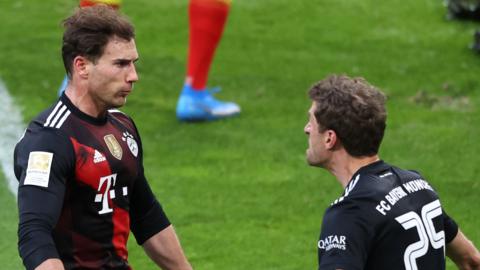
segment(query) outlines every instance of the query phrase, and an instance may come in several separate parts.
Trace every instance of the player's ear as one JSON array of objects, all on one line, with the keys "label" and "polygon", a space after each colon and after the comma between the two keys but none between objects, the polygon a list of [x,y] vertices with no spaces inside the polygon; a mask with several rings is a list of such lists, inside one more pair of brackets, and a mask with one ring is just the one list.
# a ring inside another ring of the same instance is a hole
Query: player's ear
[{"label": "player's ear", "polygon": [[92,63],[86,58],[82,56],[78,56],[74,58],[73,63],[73,68],[76,73],[82,78],[88,78],[88,75],[90,71]]},{"label": "player's ear", "polygon": [[326,149],[333,149],[337,143],[338,139],[335,131],[330,129],[325,131],[325,143]]}]

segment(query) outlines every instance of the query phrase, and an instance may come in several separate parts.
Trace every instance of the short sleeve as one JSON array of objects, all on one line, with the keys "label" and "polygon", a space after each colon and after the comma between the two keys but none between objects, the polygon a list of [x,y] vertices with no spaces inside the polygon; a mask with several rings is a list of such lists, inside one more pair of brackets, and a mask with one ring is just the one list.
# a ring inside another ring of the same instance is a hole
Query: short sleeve
[{"label": "short sleeve", "polygon": [[445,241],[447,244],[451,242],[456,236],[458,232],[458,226],[456,222],[444,211],[443,211],[445,236]]},{"label": "short sleeve", "polygon": [[369,250],[374,236],[372,222],[364,215],[362,210],[351,201],[344,201],[329,208],[324,216],[320,238],[317,245],[318,251],[319,269],[324,270],[339,269],[362,269],[366,262]]}]

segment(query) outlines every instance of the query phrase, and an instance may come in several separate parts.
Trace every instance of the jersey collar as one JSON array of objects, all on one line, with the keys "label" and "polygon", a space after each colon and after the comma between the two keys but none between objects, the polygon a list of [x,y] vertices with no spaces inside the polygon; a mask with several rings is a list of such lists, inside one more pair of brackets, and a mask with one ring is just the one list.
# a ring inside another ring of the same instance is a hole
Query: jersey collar
[{"label": "jersey collar", "polygon": [[391,166],[386,163],[382,160],[378,160],[374,162],[360,168],[357,172],[353,174],[352,179],[353,179],[358,176],[356,175],[363,174],[375,174],[379,172],[384,171],[391,167]]},{"label": "jersey collar", "polygon": [[107,121],[108,113],[103,117],[93,117],[83,112],[74,105],[71,101],[66,95],[65,93],[61,93],[63,94],[59,97],[63,104],[64,103],[73,114],[83,120],[94,125],[104,125]]}]

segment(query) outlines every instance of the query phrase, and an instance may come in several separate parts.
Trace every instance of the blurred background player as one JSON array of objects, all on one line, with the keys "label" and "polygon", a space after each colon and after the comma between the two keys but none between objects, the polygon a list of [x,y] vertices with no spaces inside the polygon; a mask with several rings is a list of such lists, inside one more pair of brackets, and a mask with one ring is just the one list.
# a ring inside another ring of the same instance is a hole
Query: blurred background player
[{"label": "blurred background player", "polygon": [[189,5],[189,44],[187,64],[187,70],[185,83],[178,101],[176,111],[177,118],[182,121],[191,121],[214,120],[233,116],[240,113],[240,107],[236,104],[232,102],[223,102],[214,98],[211,91],[206,88],[210,67],[217,47],[221,38],[223,31],[229,12],[231,0],[190,0]]},{"label": "blurred background player", "polygon": [[91,6],[98,4],[105,4],[116,9],[120,8],[121,2],[123,1],[119,0],[80,0],[80,7],[84,7]]},{"label": "blurred background player", "polygon": [[[231,0],[190,0],[188,9],[189,17],[189,43],[187,63],[187,71],[184,85],[177,103],[176,112],[177,118],[182,121],[198,121],[222,119],[236,115],[240,113],[240,107],[236,104],[232,102],[225,102],[217,100],[212,94],[219,89],[210,90],[206,87],[210,68],[217,47],[220,41],[229,12],[230,8]],[[116,9],[120,8],[121,0],[81,0],[79,5],[82,7],[91,6],[97,4],[106,4]],[[59,95],[64,91],[68,83],[68,79],[66,75],[59,89]]]}]

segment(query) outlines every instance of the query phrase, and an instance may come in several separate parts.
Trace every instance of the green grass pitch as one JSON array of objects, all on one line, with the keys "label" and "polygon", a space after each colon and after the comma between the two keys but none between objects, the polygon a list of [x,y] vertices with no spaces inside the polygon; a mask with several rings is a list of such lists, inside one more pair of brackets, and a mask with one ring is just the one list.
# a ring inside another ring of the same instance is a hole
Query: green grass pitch
[{"label": "green grass pitch", "polygon": [[[468,49],[476,23],[445,21],[446,11],[440,0],[353,1],[349,0],[240,0],[234,1],[227,26],[210,74],[210,86],[222,85],[221,99],[237,101],[242,107],[242,115],[227,121],[192,124],[178,123],[174,116],[176,100],[183,82],[188,38],[186,0],[125,0],[122,9],[137,27],[137,45],[140,55],[138,66],[140,79],[124,110],[135,119],[143,138],[146,174],[154,191],[174,224],[189,259],[196,269],[316,269],[316,247],[323,210],[342,193],[340,185],[325,171],[308,167],[304,159],[307,141],[303,128],[307,120],[306,112],[310,104],[306,93],[310,85],[331,73],[344,73],[354,76],[363,76],[388,94],[388,125],[381,153],[382,158],[401,167],[419,170],[439,192],[445,208],[458,222],[463,231],[480,246],[479,212],[480,134],[479,89],[480,57]],[[60,55],[61,33],[60,21],[77,5],[77,0],[17,1],[0,1],[0,76],[21,108],[26,122],[53,101],[64,73]],[[15,198],[7,191],[4,179],[0,175],[0,229],[0,260],[4,269],[22,269],[16,245],[17,214]],[[155,268],[131,236],[129,245],[131,265],[138,270]],[[447,269],[456,269],[449,260]]]}]

